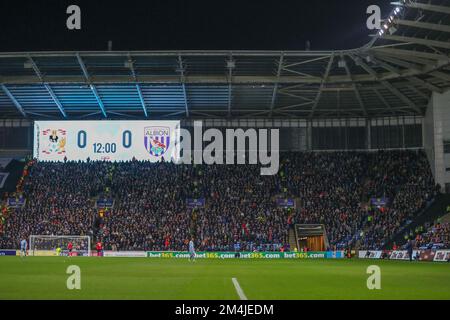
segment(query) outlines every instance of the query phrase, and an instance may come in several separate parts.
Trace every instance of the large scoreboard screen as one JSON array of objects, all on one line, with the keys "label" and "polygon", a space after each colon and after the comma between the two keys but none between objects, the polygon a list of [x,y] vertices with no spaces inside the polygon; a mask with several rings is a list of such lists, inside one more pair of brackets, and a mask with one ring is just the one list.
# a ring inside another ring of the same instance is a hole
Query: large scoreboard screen
[{"label": "large scoreboard screen", "polygon": [[67,161],[86,161],[88,158],[92,160],[119,161],[126,161],[134,159],[155,162],[159,162],[163,158],[167,161],[173,160],[177,161],[179,157],[180,121],[35,121],[34,128],[34,157],[41,161],[63,161],[66,157]]}]

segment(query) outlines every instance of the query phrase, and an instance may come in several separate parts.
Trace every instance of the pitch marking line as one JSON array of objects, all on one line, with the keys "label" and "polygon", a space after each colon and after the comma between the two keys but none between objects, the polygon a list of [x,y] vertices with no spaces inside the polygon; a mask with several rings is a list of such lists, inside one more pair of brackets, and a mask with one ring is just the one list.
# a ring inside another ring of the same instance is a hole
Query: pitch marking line
[{"label": "pitch marking line", "polygon": [[232,278],[232,281],[236,290],[237,293],[241,301],[242,300],[248,300],[242,289],[239,284],[238,280],[236,278]]}]

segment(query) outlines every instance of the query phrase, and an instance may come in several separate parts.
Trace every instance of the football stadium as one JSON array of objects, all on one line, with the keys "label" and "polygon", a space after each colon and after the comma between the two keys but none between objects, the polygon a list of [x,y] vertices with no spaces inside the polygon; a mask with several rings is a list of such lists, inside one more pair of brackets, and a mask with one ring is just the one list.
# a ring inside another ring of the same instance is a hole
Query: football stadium
[{"label": "football stadium", "polygon": [[[107,50],[0,50],[0,300],[450,300],[450,0],[400,0],[382,6],[379,28],[365,29],[364,45],[336,50],[317,49],[308,41],[303,50],[186,50],[115,50],[111,41]],[[77,14],[87,11],[81,6],[63,13],[64,23],[77,25]],[[376,6],[360,13],[366,22],[376,22]]]}]

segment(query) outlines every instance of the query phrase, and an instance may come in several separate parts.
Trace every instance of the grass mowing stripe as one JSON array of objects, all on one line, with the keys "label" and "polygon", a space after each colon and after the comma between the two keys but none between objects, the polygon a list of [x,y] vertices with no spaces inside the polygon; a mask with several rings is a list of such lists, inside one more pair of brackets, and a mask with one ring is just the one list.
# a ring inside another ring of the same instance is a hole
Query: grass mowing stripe
[{"label": "grass mowing stripe", "polygon": [[232,278],[232,281],[236,290],[237,293],[241,301],[242,300],[248,300],[242,289],[239,284],[239,283],[236,278]]}]

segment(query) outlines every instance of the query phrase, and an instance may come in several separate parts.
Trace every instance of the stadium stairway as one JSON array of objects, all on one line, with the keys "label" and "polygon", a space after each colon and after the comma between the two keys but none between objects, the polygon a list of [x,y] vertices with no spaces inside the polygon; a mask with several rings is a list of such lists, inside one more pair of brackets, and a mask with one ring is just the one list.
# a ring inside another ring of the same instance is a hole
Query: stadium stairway
[{"label": "stadium stairway", "polygon": [[295,228],[294,226],[290,226],[289,228],[288,235],[289,244],[292,252],[293,250],[294,252],[294,248],[296,248],[298,244],[297,244],[295,232]]},{"label": "stadium stairway", "polygon": [[2,189],[0,189],[0,195],[4,192],[9,192],[7,193],[15,192],[17,184],[22,175],[26,162],[17,160],[12,160],[6,167],[4,171],[9,173],[9,174]]},{"label": "stadium stairway", "polygon": [[385,246],[385,248],[391,248],[394,242],[398,245],[402,245],[405,241],[404,237],[405,233],[411,230],[415,230],[416,227],[421,226],[427,223],[432,223],[437,219],[447,214],[447,207],[450,206],[450,194],[439,194],[431,205],[419,214],[414,221],[405,227],[400,230]]}]

